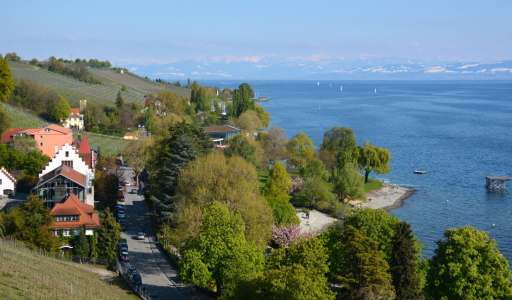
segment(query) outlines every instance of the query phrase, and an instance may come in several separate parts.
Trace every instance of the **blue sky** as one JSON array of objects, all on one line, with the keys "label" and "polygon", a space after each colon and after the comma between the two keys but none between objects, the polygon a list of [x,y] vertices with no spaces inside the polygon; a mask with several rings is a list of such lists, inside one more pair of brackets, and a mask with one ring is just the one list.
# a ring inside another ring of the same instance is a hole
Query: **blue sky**
[{"label": "blue sky", "polygon": [[275,56],[316,59],[326,57],[354,58],[377,57],[397,57],[418,60],[466,61],[494,61],[512,59],[512,1],[504,0],[474,1],[445,0],[417,1],[390,0],[386,1],[301,1],[118,1],[91,1],[5,1],[2,5],[2,20],[5,25],[0,36],[0,53],[15,52],[24,59],[45,59],[52,55],[65,58],[96,58],[118,63],[167,63],[185,59],[246,60],[256,61],[264,57]]}]

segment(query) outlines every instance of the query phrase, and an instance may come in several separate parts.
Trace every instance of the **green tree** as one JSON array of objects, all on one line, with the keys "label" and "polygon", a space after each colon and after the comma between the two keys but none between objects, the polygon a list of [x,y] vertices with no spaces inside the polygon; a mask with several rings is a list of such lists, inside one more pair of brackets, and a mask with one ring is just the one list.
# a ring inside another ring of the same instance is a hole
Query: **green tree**
[{"label": "green tree", "polygon": [[0,220],[3,220],[3,224],[1,224],[5,231],[6,235],[23,242],[28,245],[42,249],[49,252],[56,252],[59,245],[59,239],[53,236],[53,229],[48,228],[53,225],[54,219],[50,212],[50,210],[44,207],[43,201],[37,196],[32,195],[28,197],[28,200],[20,205],[9,208],[8,212],[1,217]]},{"label": "green tree", "polygon": [[6,102],[9,98],[11,93],[15,88],[14,81],[12,78],[12,73],[9,66],[8,61],[7,59],[2,58],[1,54],[0,57],[0,101],[2,101]]},{"label": "green tree", "polygon": [[252,133],[258,131],[258,130],[262,125],[260,120],[255,111],[251,110],[248,110],[241,114],[235,122],[235,126],[241,129],[246,132]]},{"label": "green tree", "polygon": [[328,176],[325,165],[324,164],[321,160],[317,158],[312,158],[314,159],[309,160],[304,167],[299,170],[302,178],[306,179],[314,177],[319,177],[321,180],[326,181],[328,180]]},{"label": "green tree", "polygon": [[394,231],[393,228],[398,224],[399,220],[397,217],[389,215],[387,212],[381,209],[373,209],[365,207],[362,207],[354,210],[346,216],[344,225],[351,226],[357,229],[367,228],[366,229],[364,234],[378,243],[378,250],[382,252],[384,259],[389,262],[391,255],[391,240],[394,235]]},{"label": "green tree", "polygon": [[494,239],[489,240],[488,233],[469,226],[465,226],[446,230],[444,234],[445,239],[437,242],[437,248],[431,261],[427,276],[426,292],[428,297],[435,299],[509,299],[512,294],[511,278],[512,274],[507,260],[496,248],[497,244]]},{"label": "green tree", "polygon": [[389,150],[376,146],[370,145],[369,141],[365,141],[363,147],[359,147],[358,156],[358,164],[360,169],[365,171],[365,183],[368,182],[368,177],[370,172],[374,171],[380,174],[387,174],[389,171],[389,164],[391,157]]},{"label": "green tree", "polygon": [[263,195],[266,197],[272,197],[284,199],[289,199],[288,192],[291,186],[290,177],[284,165],[280,162],[277,162],[270,168],[268,178],[263,191]]},{"label": "green tree", "polygon": [[6,130],[10,128],[11,120],[11,119],[7,113],[5,112],[3,104],[0,101],[0,132],[2,133],[6,131]]},{"label": "green tree", "polygon": [[252,164],[257,168],[259,167],[256,157],[256,148],[252,145],[250,143],[247,138],[240,134],[232,136],[228,141],[229,148],[228,146],[224,151],[225,157],[231,157],[234,155],[238,155],[245,159],[248,162]]},{"label": "green tree", "polygon": [[298,132],[294,137],[289,140],[286,146],[290,159],[290,163],[300,169],[306,165],[308,161],[314,157],[315,153],[315,147],[311,139],[307,135],[306,133],[302,132]]},{"label": "green tree", "polygon": [[339,273],[334,276],[335,281],[343,285],[344,289],[341,290],[340,295],[342,299],[393,299],[395,295],[391,281],[391,277],[389,273],[389,265],[383,258],[377,242],[368,236],[365,232],[365,228],[358,229],[346,224],[341,242],[344,246],[340,248],[342,251],[343,262]]},{"label": "green tree", "polygon": [[293,244],[287,249],[274,249],[271,254],[267,259],[267,266],[262,277],[257,283],[258,288],[254,295],[247,295],[248,299],[334,299],[335,295],[327,285],[327,279],[325,275],[328,271],[327,262],[327,255],[323,246],[318,238],[303,239]]},{"label": "green tree", "polygon": [[128,92],[128,89],[126,85],[122,85],[121,90],[121,91],[126,92]]},{"label": "green tree", "polygon": [[[184,108],[182,104],[182,99],[178,94],[171,91],[159,91],[157,97],[159,101],[159,106],[154,108],[155,111],[157,111],[161,114],[166,114],[173,113],[177,115],[184,115]],[[157,105],[157,103],[153,101],[154,105]]]},{"label": "green tree", "polygon": [[205,111],[210,109],[210,103],[209,105],[206,88],[207,87],[201,86],[195,81],[192,84],[191,98],[190,102],[196,105],[196,111]]},{"label": "green tree", "polygon": [[86,230],[85,226],[80,229],[80,232],[74,244],[74,249],[73,247],[75,254],[76,255],[80,257],[89,257],[90,250],[90,246],[89,241],[86,235]]},{"label": "green tree", "polygon": [[144,122],[146,130],[152,133],[156,132],[155,131],[155,116],[154,109],[152,105],[150,105],[146,111],[145,116],[145,122]]},{"label": "green tree", "polygon": [[420,293],[420,280],[418,277],[418,264],[419,250],[416,246],[415,239],[409,224],[406,222],[399,222],[394,228],[394,235],[391,240],[391,245],[392,249],[390,263],[390,269],[393,285],[395,287],[396,297],[397,300],[422,299],[422,295]]},{"label": "green tree", "polygon": [[310,177],[305,180],[303,188],[300,194],[308,200],[311,208],[314,204],[323,203],[327,204],[320,207],[330,206],[330,203],[335,200],[335,197],[330,191],[324,180],[318,176],[313,176],[315,177]]},{"label": "green tree", "polygon": [[242,89],[243,86],[246,90],[248,95],[251,99],[255,97],[255,95],[254,91],[252,87],[249,83],[242,83],[239,87],[239,89]]},{"label": "green tree", "polygon": [[364,189],[364,177],[359,174],[356,170],[352,163],[348,164],[345,164],[338,174],[337,178],[335,180],[335,190],[341,200],[348,196],[354,199],[366,200],[367,198],[366,193]]},{"label": "green tree", "polygon": [[206,156],[198,158],[185,166],[180,172],[177,190],[179,212],[178,221],[178,231],[182,237],[195,236],[199,233],[201,212],[213,201],[223,202],[229,210],[240,215],[245,225],[245,237],[247,241],[261,247],[265,247],[270,240],[270,230],[272,222],[272,214],[267,202],[259,193],[259,186],[258,175],[254,166],[238,156],[234,156],[228,159],[221,152],[215,152]]},{"label": "green tree", "polygon": [[117,94],[115,104],[118,110],[121,111],[123,108],[124,104],[124,100],[121,94],[121,92],[120,90]]},{"label": "green tree", "polygon": [[232,110],[231,114],[233,118],[237,118],[243,113],[248,110],[253,110],[254,108],[254,101],[250,98],[249,93],[247,86],[243,84],[239,86],[239,89],[235,89],[232,94],[233,96],[233,103]]},{"label": "green tree", "polygon": [[12,52],[10,53],[6,53],[5,58],[6,60],[16,62],[20,62],[21,58],[21,57],[16,54],[16,52]]},{"label": "green tree", "polygon": [[357,157],[357,145],[356,141],[354,137],[354,133],[352,129],[345,127],[339,127],[335,126],[328,130],[324,134],[324,138],[321,144],[320,149],[330,153],[336,157],[338,169],[342,169],[348,163],[354,162]]},{"label": "green tree", "polygon": [[261,125],[263,127],[268,127],[269,125],[270,116],[263,107],[255,103],[254,105],[254,109],[253,109],[256,113],[259,119],[260,119]]},{"label": "green tree", "polygon": [[124,148],[123,153],[123,158],[130,166],[133,170],[135,174],[136,180],[136,186],[139,186],[139,176],[145,167],[149,159],[149,153],[150,153],[148,148],[151,147],[151,140],[148,138],[141,140],[133,140]]},{"label": "green tree", "polygon": [[284,130],[278,125],[273,125],[268,131],[264,132],[260,132],[257,137],[257,140],[261,145],[265,153],[266,161],[268,162],[265,167],[265,169],[270,165],[272,165],[276,162],[287,158],[286,145],[288,141],[284,134]]},{"label": "green tree", "polygon": [[180,275],[184,282],[196,285],[204,288],[208,288],[207,282],[213,281],[216,293],[227,298],[233,291],[239,281],[244,279],[253,278],[260,274],[264,266],[264,259],[261,250],[247,242],[244,236],[245,227],[241,217],[232,213],[226,206],[217,201],[212,201],[204,210],[201,220],[201,227],[199,235],[188,242],[183,251],[183,258],[180,262]]},{"label": "green tree", "polygon": [[292,224],[293,225],[299,224],[300,220],[297,216],[295,209],[289,202],[289,198],[266,197],[267,200],[273,213],[274,224],[278,226],[288,225]]},{"label": "green tree", "polygon": [[116,221],[113,215],[108,207],[103,211],[103,216],[100,220],[100,226],[97,231],[98,235],[98,244],[97,248],[99,257],[110,259],[115,259],[116,257],[117,246],[120,238],[120,225]]},{"label": "green tree", "polygon": [[60,123],[69,117],[71,113],[71,108],[68,102],[64,97],[60,96],[57,97],[59,97],[59,101],[51,111],[51,114],[55,122]]}]

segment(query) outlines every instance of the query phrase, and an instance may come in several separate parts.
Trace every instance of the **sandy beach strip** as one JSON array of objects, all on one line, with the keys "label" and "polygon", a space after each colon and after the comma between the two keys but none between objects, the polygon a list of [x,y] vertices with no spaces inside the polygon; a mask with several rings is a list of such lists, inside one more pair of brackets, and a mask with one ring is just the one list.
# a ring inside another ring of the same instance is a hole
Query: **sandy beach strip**
[{"label": "sandy beach strip", "polygon": [[388,210],[400,206],[402,202],[402,200],[406,198],[415,191],[404,187],[389,184],[385,184],[380,188],[372,190],[367,193],[368,201],[357,205],[359,206],[368,207],[375,209],[381,209]]}]

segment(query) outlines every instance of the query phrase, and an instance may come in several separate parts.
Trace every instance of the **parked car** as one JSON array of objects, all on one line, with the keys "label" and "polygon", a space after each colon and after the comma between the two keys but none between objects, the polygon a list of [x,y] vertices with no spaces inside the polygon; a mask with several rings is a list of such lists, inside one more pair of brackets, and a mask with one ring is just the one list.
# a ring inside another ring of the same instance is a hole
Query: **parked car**
[{"label": "parked car", "polygon": [[116,206],[116,210],[119,211],[120,210],[124,210],[125,209],[125,205],[123,204],[117,204]]},{"label": "parked car", "polygon": [[121,229],[121,231],[125,231],[126,229],[126,224],[127,224],[125,219],[120,219],[119,222]]},{"label": "parked car", "polygon": [[121,247],[119,251],[121,253],[125,252],[128,253],[128,247]]},{"label": "parked car", "polygon": [[122,202],[126,201],[125,200],[125,196],[124,195],[120,195],[119,197],[119,201]]},{"label": "parked car", "polygon": [[131,268],[128,269],[128,275],[130,276],[135,273],[138,273],[136,268],[131,267]]},{"label": "parked car", "polygon": [[[128,246],[127,242],[119,242],[118,245],[119,249],[124,248],[126,248],[128,251]],[[129,268],[132,269],[134,268]]]},{"label": "parked car", "polygon": [[145,238],[145,236],[144,232],[138,232],[137,237],[137,239],[142,240],[146,239]]},{"label": "parked car", "polygon": [[138,192],[138,190],[137,189],[133,189],[129,192],[132,194],[137,194]]},{"label": "parked car", "polygon": [[124,262],[129,262],[130,260],[130,258],[128,252],[121,252],[120,255],[120,260]]},{"label": "parked car", "polygon": [[131,185],[131,182],[130,181],[126,181],[125,180],[124,185],[129,186]]},{"label": "parked car", "polygon": [[119,211],[117,214],[118,219],[121,219],[125,217],[125,212],[123,211]]},{"label": "parked car", "polygon": [[140,275],[141,274],[135,273],[134,272],[131,276],[132,282],[137,285],[141,285],[142,283],[142,279]]}]

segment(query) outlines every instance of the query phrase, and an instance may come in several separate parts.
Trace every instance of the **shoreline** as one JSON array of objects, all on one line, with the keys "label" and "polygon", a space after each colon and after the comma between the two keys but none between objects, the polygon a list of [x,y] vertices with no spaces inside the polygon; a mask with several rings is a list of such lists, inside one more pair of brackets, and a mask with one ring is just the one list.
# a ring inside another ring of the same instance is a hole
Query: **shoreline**
[{"label": "shoreline", "polygon": [[383,186],[377,189],[367,192],[368,201],[357,205],[358,206],[369,207],[375,209],[382,209],[387,211],[402,205],[403,200],[413,194],[415,190],[391,184],[384,184]]}]

